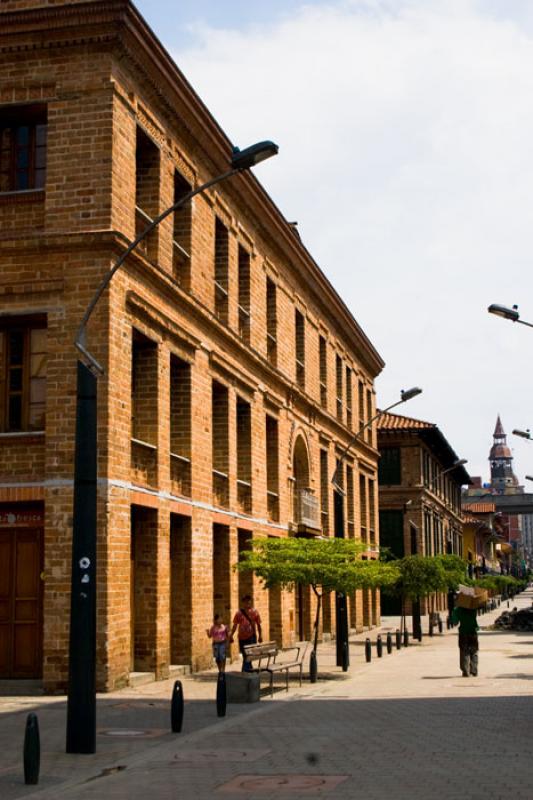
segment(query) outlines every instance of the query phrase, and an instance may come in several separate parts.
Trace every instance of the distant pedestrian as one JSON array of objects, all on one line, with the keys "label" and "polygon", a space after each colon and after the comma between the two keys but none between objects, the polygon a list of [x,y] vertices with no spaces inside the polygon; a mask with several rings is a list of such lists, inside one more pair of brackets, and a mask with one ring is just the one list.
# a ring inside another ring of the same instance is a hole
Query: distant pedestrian
[{"label": "distant pedestrian", "polygon": [[463,677],[477,676],[478,672],[478,655],[479,645],[477,632],[479,627],[477,623],[477,613],[475,609],[465,608],[458,605],[453,611],[452,618],[455,623],[459,623],[458,637],[458,641],[460,653],[460,666]]},{"label": "distant pedestrian", "polygon": [[238,628],[238,634],[239,648],[243,658],[242,671],[248,672],[253,671],[250,662],[246,660],[245,655],[244,647],[250,645],[262,642],[262,635],[260,615],[252,605],[252,599],[250,595],[244,595],[241,601],[241,607],[234,617],[233,624],[229,640],[231,644],[234,640],[234,634]]},{"label": "distant pedestrian", "polygon": [[229,631],[228,626],[224,624],[220,615],[216,614],[214,617],[213,625],[206,631],[208,636],[212,641],[213,655],[220,673],[225,672],[226,656],[226,646]]}]

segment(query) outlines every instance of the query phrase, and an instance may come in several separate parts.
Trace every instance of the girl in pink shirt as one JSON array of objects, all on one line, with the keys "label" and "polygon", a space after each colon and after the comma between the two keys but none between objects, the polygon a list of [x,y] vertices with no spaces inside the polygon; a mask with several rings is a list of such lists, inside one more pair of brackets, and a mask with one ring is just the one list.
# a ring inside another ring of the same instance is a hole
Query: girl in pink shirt
[{"label": "girl in pink shirt", "polygon": [[214,622],[210,629],[206,631],[209,638],[211,638],[213,642],[213,653],[219,672],[225,672],[226,654],[226,644],[228,637],[228,627],[223,623],[220,615],[216,614],[214,617]]}]

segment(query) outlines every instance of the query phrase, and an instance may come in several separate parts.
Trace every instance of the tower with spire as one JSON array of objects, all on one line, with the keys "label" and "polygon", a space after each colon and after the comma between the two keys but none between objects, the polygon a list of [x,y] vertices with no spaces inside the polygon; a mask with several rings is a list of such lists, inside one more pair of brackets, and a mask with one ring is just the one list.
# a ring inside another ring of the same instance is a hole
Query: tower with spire
[{"label": "tower with spire", "polygon": [[489,456],[491,475],[491,486],[494,492],[498,494],[514,494],[519,486],[519,482],[513,471],[512,463],[513,459],[510,449],[506,441],[506,436],[499,414],[493,436],[493,444],[491,448]]}]

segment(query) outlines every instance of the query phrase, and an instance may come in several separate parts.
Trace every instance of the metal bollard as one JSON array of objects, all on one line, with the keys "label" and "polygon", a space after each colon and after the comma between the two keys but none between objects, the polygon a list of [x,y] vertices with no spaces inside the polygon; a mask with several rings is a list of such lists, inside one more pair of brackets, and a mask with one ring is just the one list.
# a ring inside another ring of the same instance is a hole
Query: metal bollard
[{"label": "metal bollard", "polygon": [[401,633],[399,629],[396,629],[395,635],[396,641],[396,649],[399,650],[401,649]]},{"label": "metal bollard", "polygon": [[368,637],[365,641],[365,653],[366,661],[367,663],[371,662],[372,651],[371,650],[371,642],[369,638]]},{"label": "metal bollard", "polygon": [[24,742],[23,757],[25,785],[38,785],[40,768],[40,738],[38,721],[37,717],[33,712],[27,715]]},{"label": "metal bollard", "polygon": [[376,644],[376,650],[378,658],[382,658],[383,651],[381,635],[377,635]]},{"label": "metal bollard", "polygon": [[432,615],[430,614],[429,620],[429,624],[428,633],[431,638],[434,634],[434,619]]},{"label": "metal bollard", "polygon": [[226,690],[226,682],[225,673],[221,672],[218,674],[217,685],[216,697],[217,715],[219,717],[224,717],[226,714],[227,697]]},{"label": "metal bollard", "polygon": [[392,636],[390,632],[388,632],[387,635],[386,639],[386,643],[387,653],[390,654],[392,653]]},{"label": "metal bollard", "polygon": [[342,671],[347,673],[349,664],[349,646],[347,641],[344,641],[342,648]]},{"label": "metal bollard", "polygon": [[452,624],[451,617],[449,616],[447,616],[446,620],[446,624],[447,630],[450,630],[452,628]]},{"label": "metal bollard", "polygon": [[403,643],[404,647],[407,647],[409,644],[409,633],[407,629],[407,628],[404,629],[403,638]]},{"label": "metal bollard", "polygon": [[438,626],[439,634],[441,634],[442,636],[443,630],[443,623],[441,618],[439,615],[438,620]]},{"label": "metal bollard", "polygon": [[181,732],[183,723],[184,707],[184,700],[182,682],[178,680],[174,684],[172,693],[171,708],[171,728],[172,732],[177,733]]},{"label": "metal bollard", "polygon": [[318,668],[317,663],[316,653],[314,649],[312,649],[309,662],[309,674],[311,683],[316,683],[317,681]]}]

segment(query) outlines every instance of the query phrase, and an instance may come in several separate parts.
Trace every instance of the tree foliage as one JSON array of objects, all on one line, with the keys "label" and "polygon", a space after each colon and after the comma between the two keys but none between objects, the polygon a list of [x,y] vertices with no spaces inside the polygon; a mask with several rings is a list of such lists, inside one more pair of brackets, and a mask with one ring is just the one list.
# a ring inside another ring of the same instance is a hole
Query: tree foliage
[{"label": "tree foliage", "polygon": [[440,564],[444,570],[446,581],[446,590],[457,590],[459,583],[465,583],[467,576],[467,562],[460,556],[452,554],[443,554],[434,557]]},{"label": "tree foliage", "polygon": [[323,592],[335,591],[349,593],[361,588],[379,588],[393,583],[397,578],[397,573],[394,565],[374,560],[363,560],[360,556],[368,548],[358,540],[337,538],[317,539],[289,538],[259,538],[253,540],[251,550],[243,552],[240,560],[236,567],[237,571],[252,571],[264,581],[266,587],[279,586],[290,589],[297,584],[310,586]]}]

